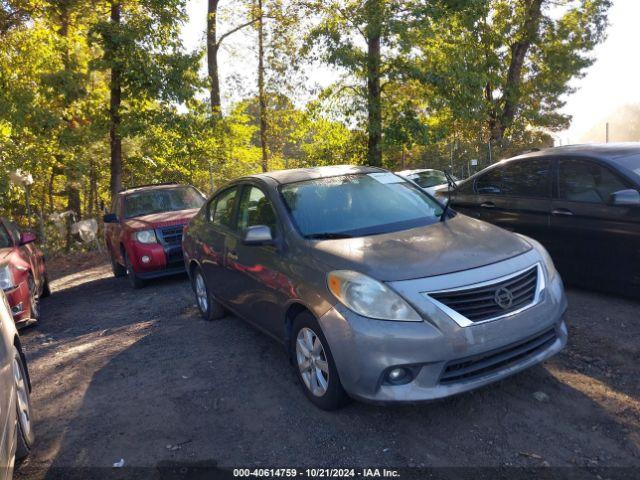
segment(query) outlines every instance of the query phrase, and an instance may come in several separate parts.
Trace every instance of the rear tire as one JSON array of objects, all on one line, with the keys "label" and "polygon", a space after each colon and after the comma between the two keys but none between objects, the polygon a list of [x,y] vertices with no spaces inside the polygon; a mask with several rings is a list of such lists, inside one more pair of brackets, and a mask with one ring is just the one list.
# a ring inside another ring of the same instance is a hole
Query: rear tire
[{"label": "rear tire", "polygon": [[17,428],[17,438],[16,459],[20,460],[26,457],[30,452],[35,439],[31,414],[31,409],[30,394],[26,372],[21,356],[18,350],[14,346],[13,371],[13,376],[16,390]]},{"label": "rear tire", "polygon": [[138,289],[143,288],[145,284],[144,280],[138,277],[134,270],[129,257],[128,253],[125,252],[124,256],[126,264],[126,274],[131,285],[134,289]]},{"label": "rear tire", "polygon": [[291,342],[291,350],[297,375],[303,388],[305,394],[312,403],[322,410],[337,410],[349,402],[349,397],[342,386],[329,345],[315,317],[310,312],[303,312],[296,317],[293,323]]},{"label": "rear tire", "polygon": [[50,286],[47,273],[46,270],[46,266],[45,269],[43,276],[44,276],[44,280],[41,295],[40,293],[40,298],[45,298],[50,296],[51,294]]},{"label": "rear tire", "polygon": [[196,302],[202,317],[207,321],[211,321],[223,318],[226,313],[224,308],[210,293],[208,289],[204,275],[201,269],[198,266],[194,271],[192,277],[192,285],[196,298]]}]

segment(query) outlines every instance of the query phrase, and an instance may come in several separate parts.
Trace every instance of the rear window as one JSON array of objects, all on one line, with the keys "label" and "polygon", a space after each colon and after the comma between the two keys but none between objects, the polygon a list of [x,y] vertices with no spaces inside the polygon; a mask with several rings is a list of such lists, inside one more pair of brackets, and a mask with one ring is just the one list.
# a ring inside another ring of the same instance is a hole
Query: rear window
[{"label": "rear window", "polygon": [[434,186],[441,185],[447,183],[446,175],[440,171],[434,170],[432,171],[421,172],[411,175],[409,178],[412,180],[422,188],[429,188]]}]

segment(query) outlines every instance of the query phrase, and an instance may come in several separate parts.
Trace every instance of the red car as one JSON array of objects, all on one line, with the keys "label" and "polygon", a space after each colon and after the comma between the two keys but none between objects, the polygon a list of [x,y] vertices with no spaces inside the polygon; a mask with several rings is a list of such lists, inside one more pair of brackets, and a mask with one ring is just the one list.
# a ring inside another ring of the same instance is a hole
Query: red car
[{"label": "red car", "polygon": [[184,266],[181,241],[183,228],[205,202],[205,196],[193,186],[176,184],[162,184],[137,187],[120,192],[114,200],[112,212],[104,216],[106,245],[110,254],[113,272],[116,277],[127,276],[134,288],[141,288],[147,280],[183,272]]},{"label": "red car", "polygon": [[43,253],[34,244],[36,237],[33,233],[26,231],[22,232],[14,223],[4,218],[0,218],[0,287],[6,293],[16,325],[22,327],[38,321],[40,317],[39,299],[48,296],[50,293]]}]

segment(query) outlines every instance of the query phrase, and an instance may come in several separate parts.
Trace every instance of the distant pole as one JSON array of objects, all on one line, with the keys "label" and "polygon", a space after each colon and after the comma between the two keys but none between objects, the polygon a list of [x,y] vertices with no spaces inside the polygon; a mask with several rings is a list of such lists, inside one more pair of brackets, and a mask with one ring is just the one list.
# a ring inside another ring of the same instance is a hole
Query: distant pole
[{"label": "distant pole", "polygon": [[606,122],[606,143],[609,143],[609,122]]}]

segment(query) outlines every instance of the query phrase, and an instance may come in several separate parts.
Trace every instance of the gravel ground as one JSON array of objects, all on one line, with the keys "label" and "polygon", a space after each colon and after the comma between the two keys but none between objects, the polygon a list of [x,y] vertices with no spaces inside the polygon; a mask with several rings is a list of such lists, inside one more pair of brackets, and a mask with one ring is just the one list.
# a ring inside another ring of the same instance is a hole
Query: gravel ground
[{"label": "gravel ground", "polygon": [[569,348],[546,363],[479,391],[428,404],[385,407],[354,403],[335,413],[322,412],[307,401],[280,345],[234,316],[210,323],[200,320],[189,284],[184,276],[157,281],[135,292],[125,280],[113,278],[105,258],[96,254],[75,257],[70,263],[51,262],[53,296],[43,302],[43,321],[21,333],[31,370],[37,443],[29,459],[17,469],[16,478],[69,477],[81,467],[101,467],[113,473],[112,464],[123,458],[126,466],[152,468],[162,464],[217,465],[222,468],[306,466],[395,467],[420,466],[524,466],[634,467],[640,476],[640,303],[577,290],[569,290]]}]

